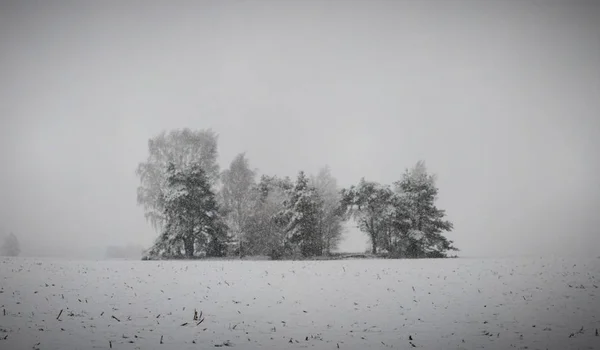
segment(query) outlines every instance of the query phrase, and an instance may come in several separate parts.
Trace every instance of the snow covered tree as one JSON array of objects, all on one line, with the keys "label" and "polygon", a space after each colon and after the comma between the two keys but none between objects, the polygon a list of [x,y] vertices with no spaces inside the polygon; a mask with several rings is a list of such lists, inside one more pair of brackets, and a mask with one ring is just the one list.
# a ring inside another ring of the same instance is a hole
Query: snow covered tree
[{"label": "snow covered tree", "polygon": [[168,133],[164,131],[148,141],[149,154],[147,160],[138,165],[136,172],[140,179],[140,185],[137,191],[137,202],[144,207],[146,219],[150,221],[154,228],[160,231],[164,223],[164,208],[160,199],[163,194],[165,183],[167,166],[172,162],[178,170],[196,164],[202,168],[211,186],[215,185],[219,179],[219,167],[217,161],[217,136],[211,129],[195,131],[188,129],[182,130],[174,130]]},{"label": "snow covered tree", "polygon": [[444,220],[445,211],[438,209],[435,205],[438,189],[435,185],[435,176],[428,174],[424,162],[418,162],[415,167],[405,172],[401,180],[394,183],[394,190],[374,182],[368,182],[362,179],[358,185],[342,191],[342,204],[347,214],[356,220],[360,229],[368,234],[372,243],[372,254],[383,251],[394,257],[445,257],[448,250],[459,250],[453,246],[453,242],[443,237],[442,232],[452,230],[453,226],[451,222]]},{"label": "snow covered tree", "polygon": [[406,170],[400,181],[394,183],[396,192],[402,198],[403,206],[402,211],[397,211],[397,219],[396,223],[400,237],[399,253],[404,256],[411,257],[445,257],[448,250],[457,250],[447,238],[441,234],[445,231],[451,231],[453,227],[452,222],[444,220],[445,211],[437,208],[434,203],[437,199],[438,189],[435,184],[436,179],[434,175],[428,175],[424,161],[419,161],[411,170]]},{"label": "snow covered tree", "polygon": [[284,201],[285,209],[278,214],[278,221],[286,226],[284,230],[288,242],[299,247],[300,251],[303,256],[318,256],[322,255],[323,249],[323,240],[322,233],[319,229],[319,213],[321,209],[322,202],[318,195],[317,191],[309,185],[308,179],[303,171],[300,171],[295,184],[293,188],[288,191],[288,198]]},{"label": "snow covered tree", "polygon": [[375,255],[378,251],[378,246],[385,240],[384,235],[386,231],[391,229],[391,218],[393,210],[392,202],[393,192],[388,186],[384,186],[378,183],[366,181],[363,177],[357,186],[352,186],[348,189],[341,190],[342,203],[345,213],[356,221],[360,230],[368,234],[372,245],[371,253]]},{"label": "snow covered tree", "polygon": [[245,158],[245,154],[241,153],[235,157],[229,168],[224,171],[221,176],[223,186],[221,190],[221,195],[227,215],[227,223],[232,235],[237,239],[239,255],[243,256],[243,236],[246,224],[250,215],[253,206],[252,197],[255,184],[255,171],[250,169],[248,160]]},{"label": "snow covered tree", "polygon": [[286,239],[284,231],[285,227],[282,222],[277,220],[279,213],[285,209],[284,204],[287,197],[287,191],[294,187],[289,178],[282,179],[263,175],[257,185],[253,188],[252,195],[252,209],[244,228],[245,242],[245,250],[248,254],[269,256],[273,259],[277,259],[285,255]]},{"label": "snow covered tree", "polygon": [[15,257],[19,255],[21,251],[19,242],[16,236],[12,233],[10,233],[5,239],[2,246],[1,247],[0,251],[0,255],[4,256]]},{"label": "snow covered tree", "polygon": [[197,256],[202,250],[206,256],[221,256],[225,254],[227,240],[226,227],[221,217],[215,195],[210,186],[210,181],[202,167],[196,163],[179,170],[174,164],[170,163],[167,168],[165,186],[158,200],[160,206],[163,210],[163,215],[165,223],[162,233],[153,247],[150,255],[156,255],[166,257],[174,257],[181,256],[181,248],[183,248],[185,258],[191,258]]},{"label": "snow covered tree", "polygon": [[410,233],[410,226],[411,224],[409,212],[409,203],[406,197],[393,191],[389,198],[389,207],[385,214],[385,219],[381,236],[380,237],[380,246],[392,257],[402,257],[401,252],[405,251],[404,247],[411,236],[403,233]]},{"label": "snow covered tree", "polygon": [[316,176],[312,176],[311,185],[316,190],[318,195],[322,201],[318,216],[318,228],[323,241],[323,249],[325,254],[329,255],[332,251],[336,249],[341,239],[343,231],[343,213],[341,207],[341,198],[340,191],[337,185],[337,181],[331,174],[329,167],[323,167]]}]

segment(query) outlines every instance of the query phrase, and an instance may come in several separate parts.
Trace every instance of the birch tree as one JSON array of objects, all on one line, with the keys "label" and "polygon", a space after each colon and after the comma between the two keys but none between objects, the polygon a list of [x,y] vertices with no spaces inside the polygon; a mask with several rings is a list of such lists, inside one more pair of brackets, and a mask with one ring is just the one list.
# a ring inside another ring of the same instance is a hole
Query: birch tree
[{"label": "birch tree", "polygon": [[172,163],[177,170],[196,164],[204,171],[211,187],[215,186],[219,179],[219,167],[217,161],[217,135],[211,130],[202,130],[179,129],[168,132],[164,131],[148,141],[148,156],[146,161],[139,163],[136,173],[140,180],[140,184],[137,190],[137,201],[144,209],[145,217],[159,233],[164,225],[164,209],[160,200],[165,187],[166,171],[168,165]]}]

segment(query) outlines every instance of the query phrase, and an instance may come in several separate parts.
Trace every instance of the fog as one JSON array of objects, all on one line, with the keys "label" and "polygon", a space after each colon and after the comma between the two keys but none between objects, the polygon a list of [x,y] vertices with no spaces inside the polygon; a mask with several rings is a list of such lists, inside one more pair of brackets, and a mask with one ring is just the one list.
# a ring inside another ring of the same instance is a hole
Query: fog
[{"label": "fog", "polygon": [[[600,134],[600,5],[594,2],[522,1],[196,1],[143,2],[3,1],[0,6],[0,234],[16,233],[24,255],[101,258],[109,245],[141,244],[148,247],[157,236],[136,203],[136,165],[147,157],[147,140],[162,131],[177,128],[212,129],[219,134],[219,161],[223,170],[239,152],[245,152],[252,166],[264,174],[294,177],[300,169],[313,174],[326,164],[344,188],[365,179],[390,184],[421,158],[438,177],[439,205],[456,227],[447,235],[461,251],[460,256],[499,256],[563,254],[598,255],[600,187],[598,183]],[[340,249],[347,251],[364,251],[368,237],[351,227]]]}]

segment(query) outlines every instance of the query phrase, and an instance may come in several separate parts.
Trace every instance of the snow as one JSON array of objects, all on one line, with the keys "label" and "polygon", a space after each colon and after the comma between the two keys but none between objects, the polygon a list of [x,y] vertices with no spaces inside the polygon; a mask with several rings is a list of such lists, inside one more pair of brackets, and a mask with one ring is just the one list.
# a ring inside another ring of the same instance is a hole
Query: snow
[{"label": "snow", "polygon": [[[414,347],[425,349],[600,349],[600,337],[594,334],[600,327],[600,259],[525,258],[515,259],[373,260],[319,261],[115,261],[83,262],[20,258],[6,259],[0,260],[0,349],[142,349],[203,349],[221,346],[242,349],[338,349],[409,349]],[[193,319],[194,309],[202,312],[203,322],[198,325]]]}]

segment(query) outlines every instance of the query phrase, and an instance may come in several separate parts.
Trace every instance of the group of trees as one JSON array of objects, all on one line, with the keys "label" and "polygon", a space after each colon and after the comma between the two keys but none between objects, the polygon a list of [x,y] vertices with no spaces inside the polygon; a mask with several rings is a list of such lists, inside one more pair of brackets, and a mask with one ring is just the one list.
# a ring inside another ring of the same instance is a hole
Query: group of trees
[{"label": "group of trees", "polygon": [[159,236],[147,254],[148,258],[180,258],[264,255],[274,258],[303,256],[312,257],[331,254],[340,242],[345,221],[353,217],[362,230],[370,235],[374,253],[384,252],[400,257],[443,256],[445,251],[455,249],[440,233],[453,227],[451,223],[442,220],[444,212],[435,208],[434,203],[437,193],[434,178],[426,174],[424,164],[420,163],[397,183],[394,189],[363,180],[356,186],[341,191],[327,166],[315,176],[308,176],[301,170],[295,180],[264,175],[257,180],[257,171],[252,169],[244,153],[237,155],[228,168],[220,173],[217,161],[217,135],[211,130],[195,131],[184,129],[160,134],[149,141],[149,155],[147,160],[139,164],[137,171],[140,181],[138,192],[138,203],[144,207],[146,217],[159,232]]},{"label": "group of trees", "polygon": [[435,176],[427,173],[425,163],[420,161],[411,169],[404,173],[399,181],[393,183],[393,187],[361,179],[358,185],[342,190],[342,206],[349,216],[353,217],[361,230],[369,235],[373,254],[384,253],[391,257],[404,258],[437,257],[446,257],[447,251],[458,251],[453,242],[441,234],[445,231],[451,231],[453,226],[450,221],[444,220],[445,212],[435,206],[438,190],[435,184],[436,180]]},{"label": "group of trees", "polygon": [[19,242],[16,236],[12,233],[9,234],[9,235],[5,237],[3,244],[0,247],[0,256],[4,256],[15,257],[19,255],[21,251]]}]

